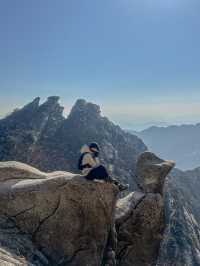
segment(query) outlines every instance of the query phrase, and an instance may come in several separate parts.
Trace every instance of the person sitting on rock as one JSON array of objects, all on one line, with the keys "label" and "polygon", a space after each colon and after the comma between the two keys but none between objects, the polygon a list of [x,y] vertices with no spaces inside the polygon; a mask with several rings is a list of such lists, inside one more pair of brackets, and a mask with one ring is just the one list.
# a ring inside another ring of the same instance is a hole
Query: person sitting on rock
[{"label": "person sitting on rock", "polygon": [[91,180],[99,180],[113,183],[118,186],[119,190],[122,191],[128,189],[128,185],[124,185],[115,179],[111,178],[106,168],[101,164],[98,156],[99,156],[100,149],[98,144],[95,142],[93,142],[88,145],[84,145],[81,150],[81,155],[79,159],[78,167],[82,172],[86,179]]}]

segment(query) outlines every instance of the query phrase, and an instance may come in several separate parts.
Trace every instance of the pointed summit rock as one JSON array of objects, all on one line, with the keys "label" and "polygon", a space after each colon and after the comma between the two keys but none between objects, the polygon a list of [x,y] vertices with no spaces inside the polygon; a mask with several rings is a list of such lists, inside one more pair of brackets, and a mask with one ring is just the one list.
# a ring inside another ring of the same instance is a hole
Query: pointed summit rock
[{"label": "pointed summit rock", "polygon": [[76,119],[80,121],[78,122],[83,122],[85,121],[89,123],[91,120],[93,121],[100,118],[101,110],[100,111],[100,106],[97,105],[89,102],[87,102],[83,99],[78,99],[75,104],[74,106],[73,106],[68,118],[69,120],[72,119]]},{"label": "pointed summit rock", "polygon": [[161,159],[154,154],[150,152],[145,152],[140,155],[138,159],[137,164],[136,172],[138,180],[140,186],[144,192],[154,193],[158,193],[162,194],[163,192],[164,182],[166,177],[175,165],[174,161],[165,160]]},{"label": "pointed summit rock", "polygon": [[22,108],[15,111],[5,118],[0,121],[0,160],[9,160],[16,159],[26,163],[32,161],[32,154],[41,141],[41,139],[47,139],[50,135],[52,136],[60,125],[64,118],[62,115],[63,109],[58,103],[59,97],[53,96],[48,98],[46,102],[39,106],[40,99],[39,97],[35,98],[32,102],[26,105]]},{"label": "pointed summit rock", "polygon": [[16,109],[3,119],[1,120],[1,125],[3,125],[7,128],[11,127],[12,128],[18,128],[26,126],[26,124],[30,124],[29,123],[32,118],[36,113],[38,111],[39,107],[40,98],[38,97],[31,102],[27,104],[23,107],[19,109],[18,108]]},{"label": "pointed summit rock", "polygon": [[174,162],[161,159],[151,152],[144,152],[139,157],[137,164],[137,174],[140,174],[140,187],[142,186],[142,192],[138,191],[134,191],[124,198],[120,199],[117,203],[116,212],[116,226],[118,238],[117,258],[119,266],[129,266],[136,265],[134,266],[177,265],[193,265],[191,264],[175,264],[167,263],[157,264],[160,245],[163,237],[165,225],[165,205],[163,193],[165,180],[175,164]]},{"label": "pointed summit rock", "polygon": [[27,109],[25,110],[30,109],[37,109],[39,106],[40,101],[40,97],[36,97],[33,101],[24,106],[23,109]]}]

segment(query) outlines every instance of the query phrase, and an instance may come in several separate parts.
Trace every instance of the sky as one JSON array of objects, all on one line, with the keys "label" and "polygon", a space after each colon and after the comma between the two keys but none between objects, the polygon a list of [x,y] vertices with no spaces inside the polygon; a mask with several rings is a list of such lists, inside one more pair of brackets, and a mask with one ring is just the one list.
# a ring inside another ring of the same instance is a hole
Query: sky
[{"label": "sky", "polygon": [[57,95],[61,97],[61,104],[65,106],[66,114],[78,98],[82,98],[100,105],[104,115],[123,127],[137,130],[152,125],[162,125],[200,122],[200,0],[194,0],[56,0],[0,0],[0,117],[4,116],[14,108],[23,106],[39,95],[43,102],[49,95]]}]

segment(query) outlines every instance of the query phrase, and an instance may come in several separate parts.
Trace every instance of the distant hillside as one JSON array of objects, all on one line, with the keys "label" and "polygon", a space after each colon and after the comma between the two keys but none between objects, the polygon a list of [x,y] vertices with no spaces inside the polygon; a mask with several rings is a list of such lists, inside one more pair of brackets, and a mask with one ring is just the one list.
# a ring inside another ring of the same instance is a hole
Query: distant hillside
[{"label": "distant hillside", "polygon": [[169,158],[176,161],[178,168],[185,170],[194,168],[200,166],[200,122],[199,124],[193,125],[170,126],[168,127],[151,127],[147,129],[140,132],[133,132],[141,138],[151,151],[155,152],[158,155],[165,158]]},{"label": "distant hillside", "polygon": [[30,103],[25,106],[21,109],[16,110],[8,116],[0,121],[0,161],[17,160],[31,165],[45,171],[62,170],[77,172],[77,163],[81,146],[92,141],[98,141],[102,149],[102,161],[111,169],[114,176],[122,179],[134,186],[135,165],[139,154],[147,149],[143,142],[136,136],[125,132],[118,126],[114,124],[105,117],[101,117],[101,112],[99,106],[81,99],[76,102],[67,118],[64,118],[62,114],[64,108],[58,103],[59,97],[52,96],[43,104],[39,104],[40,99],[36,98]]}]

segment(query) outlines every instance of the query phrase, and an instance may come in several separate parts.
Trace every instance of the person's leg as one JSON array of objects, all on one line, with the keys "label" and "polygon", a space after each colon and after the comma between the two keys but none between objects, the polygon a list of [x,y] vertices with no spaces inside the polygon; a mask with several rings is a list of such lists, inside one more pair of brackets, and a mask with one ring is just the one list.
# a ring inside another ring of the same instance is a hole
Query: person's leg
[{"label": "person's leg", "polygon": [[128,189],[129,186],[127,185],[122,184],[117,180],[109,176],[107,169],[102,165],[100,165],[92,169],[86,177],[89,180],[93,180],[95,179],[102,180],[113,183],[114,184],[118,187],[120,191],[122,191]]},{"label": "person's leg", "polygon": [[107,181],[109,177],[108,173],[106,169],[103,165],[100,165],[92,169],[86,177],[88,180],[92,180],[96,179],[103,180]]},{"label": "person's leg", "polygon": [[91,169],[89,173],[84,177],[89,180],[94,180],[95,178],[95,169]]},{"label": "person's leg", "polygon": [[109,177],[109,175],[107,169],[104,167],[106,166],[100,165],[97,167],[96,168],[96,174],[97,178],[95,179],[98,179],[108,181]]}]

